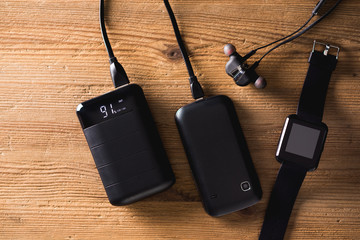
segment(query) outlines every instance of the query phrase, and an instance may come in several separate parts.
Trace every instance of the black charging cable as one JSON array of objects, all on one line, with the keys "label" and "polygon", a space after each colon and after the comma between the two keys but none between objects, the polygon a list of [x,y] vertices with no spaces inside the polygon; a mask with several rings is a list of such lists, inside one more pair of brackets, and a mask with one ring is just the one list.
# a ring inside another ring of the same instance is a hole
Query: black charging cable
[{"label": "black charging cable", "polygon": [[104,43],[105,43],[106,49],[108,53],[109,57],[109,59],[115,58],[110,42],[108,38],[107,31],[106,31],[104,15],[105,15],[104,4],[104,0],[101,0],[100,3],[100,23],[101,31]]},{"label": "black charging cable", "polygon": [[195,75],[190,61],[188,55],[187,51],[182,39],[175,16],[171,7],[168,0],[164,0],[164,3],[168,12],[169,16],[171,20],[175,35],[182,54],[184,60],[188,71],[189,77],[190,86],[193,98],[196,99],[202,98],[204,97],[204,93],[202,88]]},{"label": "black charging cable", "polygon": [[129,80],[125,71],[121,64],[119,63],[117,59],[114,55],[107,33],[105,25],[104,14],[105,16],[104,4],[104,0],[100,0],[100,24],[102,36],[109,56],[110,66],[110,71],[113,83],[115,87],[116,88],[124,85],[129,84]]}]

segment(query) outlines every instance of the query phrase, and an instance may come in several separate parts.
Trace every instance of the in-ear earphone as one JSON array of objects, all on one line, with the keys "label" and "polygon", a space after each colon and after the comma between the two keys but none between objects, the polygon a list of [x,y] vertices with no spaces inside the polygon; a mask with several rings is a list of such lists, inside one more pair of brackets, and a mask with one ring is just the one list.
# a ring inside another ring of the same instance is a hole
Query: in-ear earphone
[{"label": "in-ear earphone", "polygon": [[[236,48],[231,44],[227,44],[224,48],[224,53],[230,58],[226,65],[226,73],[233,78],[236,84],[240,86],[246,86],[252,82],[256,88],[261,89],[266,87],[267,83],[265,79],[257,74],[255,70],[263,59],[274,50],[283,45],[290,42],[299,37],[315,26],[331,13],[340,3],[343,0],[338,0],[326,13],[314,22],[307,27],[306,27],[313,18],[313,17],[317,15],[321,7],[325,4],[326,0],[320,0],[316,5],[312,12],[311,17],[299,28],[294,32],[282,38],[271,43],[257,48],[251,51],[243,57],[236,52]],[[246,61],[255,54],[259,50],[268,47],[276,43],[279,43],[273,47],[269,50],[257,61],[253,65],[249,66]]]},{"label": "in-ear earphone", "polygon": [[261,89],[266,87],[266,80],[262,77],[257,74],[255,70],[256,65],[249,66],[246,62],[247,58],[242,56],[236,52],[236,48],[231,44],[227,44],[224,48],[224,52],[230,59],[226,65],[226,73],[232,77],[237,85],[242,86],[246,86],[251,83],[253,83],[255,87]]}]

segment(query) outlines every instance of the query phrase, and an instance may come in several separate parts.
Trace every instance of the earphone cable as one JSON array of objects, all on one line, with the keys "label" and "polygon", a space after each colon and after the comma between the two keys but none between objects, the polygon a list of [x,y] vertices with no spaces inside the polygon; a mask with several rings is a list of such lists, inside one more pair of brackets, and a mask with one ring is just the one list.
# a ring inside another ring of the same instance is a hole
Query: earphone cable
[{"label": "earphone cable", "polygon": [[280,39],[268,44],[261,47],[257,48],[251,52],[253,52],[255,53],[256,51],[261,49],[266,48],[274,44],[284,40],[288,38],[289,38],[297,33],[303,29],[313,18],[313,17],[317,15],[321,7],[325,4],[326,0],[320,0],[316,5],[312,12],[312,14],[311,16],[302,26],[292,33]]},{"label": "earphone cable", "polygon": [[312,20],[315,15],[316,14],[312,14],[311,16],[302,26],[292,33],[284,37],[273,42],[263,46],[259,47],[252,51],[256,51],[255,52],[261,49],[266,48],[274,44],[284,40],[288,38],[289,38],[294,35],[300,31]]},{"label": "earphone cable", "polygon": [[311,29],[319,23],[325,18],[340,4],[342,0],[338,0],[331,9],[318,19],[300,32],[290,38],[289,38],[275,46],[268,51],[256,62],[254,63],[257,65],[269,54],[274,50],[281,46],[294,40],[302,35]]}]

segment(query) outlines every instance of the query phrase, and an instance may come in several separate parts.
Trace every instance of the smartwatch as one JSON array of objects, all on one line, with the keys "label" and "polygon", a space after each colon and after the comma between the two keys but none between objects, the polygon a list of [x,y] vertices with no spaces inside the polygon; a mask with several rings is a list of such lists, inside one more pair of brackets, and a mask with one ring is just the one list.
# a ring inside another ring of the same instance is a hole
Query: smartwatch
[{"label": "smartwatch", "polygon": [[[281,165],[270,199],[266,212],[259,240],[280,240],[284,238],[290,215],[298,193],[307,172],[316,170],[323,150],[328,130],[326,124],[322,120],[327,91],[332,72],[335,70],[340,50],[338,47],[325,44],[314,41],[313,49],[310,55],[309,62],[309,67],[300,98],[296,114],[287,117],[280,137],[278,147],[276,153],[276,158],[281,164]],[[315,50],[317,44],[323,45],[325,48],[324,52]],[[331,48],[337,48],[337,55],[332,55],[328,53]]]}]

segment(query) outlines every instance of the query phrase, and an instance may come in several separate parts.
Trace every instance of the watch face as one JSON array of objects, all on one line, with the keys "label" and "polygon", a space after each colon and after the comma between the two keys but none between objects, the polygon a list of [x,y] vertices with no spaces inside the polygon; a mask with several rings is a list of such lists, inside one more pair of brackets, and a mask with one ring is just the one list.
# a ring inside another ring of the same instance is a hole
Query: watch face
[{"label": "watch face", "polygon": [[317,144],[320,134],[321,131],[317,129],[312,128],[295,123],[293,123],[292,126],[287,144],[286,145],[285,151],[289,153],[291,153],[311,159],[313,159]]},{"label": "watch face", "polygon": [[318,165],[325,141],[327,133],[327,126],[323,123],[315,124],[304,121],[300,119],[295,115],[290,115],[286,120],[279,142],[278,148],[276,154],[277,159],[281,162],[286,161],[291,161],[305,167],[309,170],[315,170]]}]

